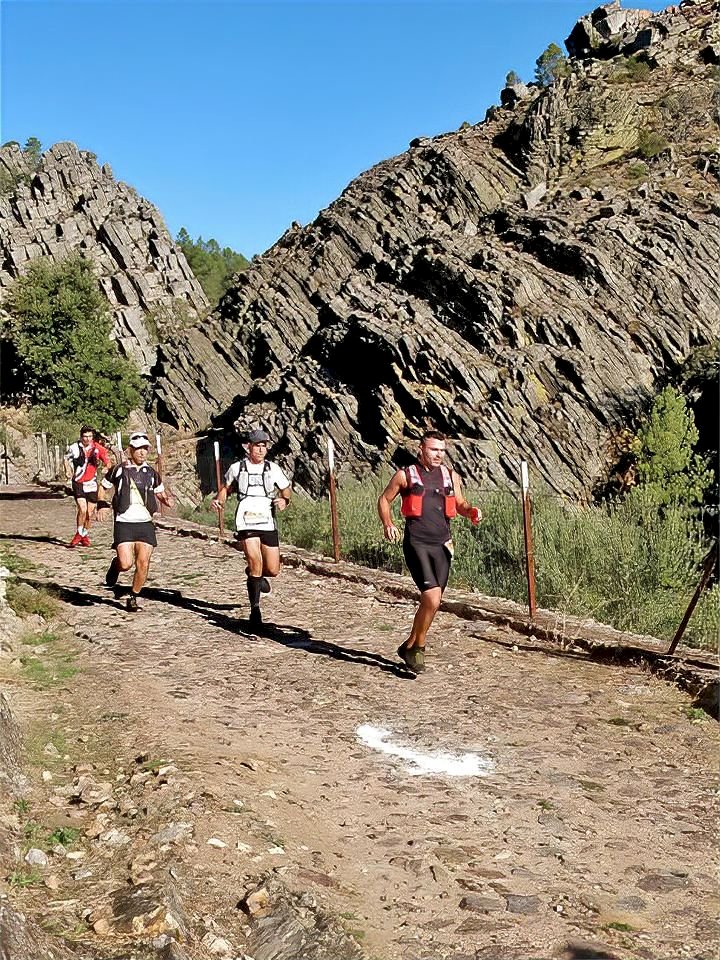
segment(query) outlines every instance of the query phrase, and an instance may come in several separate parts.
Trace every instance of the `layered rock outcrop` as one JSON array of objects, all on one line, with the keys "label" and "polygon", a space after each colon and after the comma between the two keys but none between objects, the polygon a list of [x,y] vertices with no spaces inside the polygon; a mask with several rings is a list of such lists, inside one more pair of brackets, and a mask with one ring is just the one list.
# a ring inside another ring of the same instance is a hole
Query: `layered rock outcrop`
[{"label": "layered rock outcrop", "polygon": [[[429,424],[455,437],[454,456],[470,479],[503,485],[516,476],[518,460],[525,456],[549,488],[568,494],[585,495],[604,473],[613,432],[633,418],[656,388],[691,351],[720,335],[720,204],[718,196],[718,83],[706,50],[718,40],[718,3],[686,3],[656,16],[604,7],[589,18],[601,41],[587,50],[576,27],[567,74],[547,89],[517,84],[481,124],[436,138],[413,141],[408,151],[361,174],[309,227],[294,226],[239,278],[209,318],[160,351],[155,400],[160,417],[184,430],[265,423],[278,439],[277,448],[301,487],[317,493],[322,487],[324,438],[333,437],[345,469],[360,474],[394,461]],[[651,21],[651,38],[638,52],[637,34]]]},{"label": "layered rock outcrop", "polygon": [[47,256],[57,260],[72,253],[81,253],[94,261],[97,273],[112,310],[116,340],[125,355],[133,358],[146,373],[155,361],[158,332],[170,333],[181,324],[196,320],[208,307],[207,299],[189,267],[181,250],[175,245],[158,210],[131,187],[115,180],[109,165],[99,166],[93,154],[78,149],[73,143],[58,143],[42,155],[37,170],[26,153],[15,143],[0,148],[0,172],[7,190],[0,198],[0,304],[6,287],[37,257]]}]

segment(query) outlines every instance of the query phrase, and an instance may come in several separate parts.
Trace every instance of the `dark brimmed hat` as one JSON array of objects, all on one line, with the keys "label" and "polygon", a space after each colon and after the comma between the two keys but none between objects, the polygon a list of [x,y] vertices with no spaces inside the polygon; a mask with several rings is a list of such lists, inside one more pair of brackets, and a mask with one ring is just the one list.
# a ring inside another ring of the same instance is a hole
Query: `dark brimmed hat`
[{"label": "dark brimmed hat", "polygon": [[261,429],[250,430],[247,436],[247,441],[249,444],[262,443],[270,443],[270,437],[268,433]]}]

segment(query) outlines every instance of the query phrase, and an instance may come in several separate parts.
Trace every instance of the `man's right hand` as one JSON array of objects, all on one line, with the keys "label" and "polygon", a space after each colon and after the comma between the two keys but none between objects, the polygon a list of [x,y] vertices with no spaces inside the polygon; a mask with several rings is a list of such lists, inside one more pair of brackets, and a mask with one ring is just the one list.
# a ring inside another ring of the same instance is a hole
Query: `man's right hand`
[{"label": "man's right hand", "polygon": [[400,536],[400,532],[394,524],[391,524],[384,527],[384,533],[385,539],[391,542],[396,542]]},{"label": "man's right hand", "polygon": [[217,512],[221,512],[224,507],[224,503],[216,498],[212,502],[212,506]]}]

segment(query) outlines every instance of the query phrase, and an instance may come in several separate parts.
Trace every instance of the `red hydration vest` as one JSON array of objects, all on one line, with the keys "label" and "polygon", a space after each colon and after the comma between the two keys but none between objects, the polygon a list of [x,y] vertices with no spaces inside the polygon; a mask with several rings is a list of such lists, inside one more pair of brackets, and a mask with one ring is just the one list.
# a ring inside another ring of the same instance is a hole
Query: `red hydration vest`
[{"label": "red hydration vest", "polygon": [[[408,486],[401,494],[402,498],[401,512],[402,516],[410,518],[418,518],[422,516],[422,504],[424,493],[424,487],[419,469],[414,464],[404,470]],[[445,465],[441,465],[444,491],[445,517],[450,520],[457,515],[457,506],[453,483],[450,471]]]}]

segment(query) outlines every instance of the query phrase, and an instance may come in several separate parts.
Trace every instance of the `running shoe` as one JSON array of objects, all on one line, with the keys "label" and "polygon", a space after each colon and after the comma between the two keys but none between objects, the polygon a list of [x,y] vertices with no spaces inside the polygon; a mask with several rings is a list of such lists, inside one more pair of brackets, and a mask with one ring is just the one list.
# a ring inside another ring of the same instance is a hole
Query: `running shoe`
[{"label": "running shoe", "polygon": [[83,537],[80,533],[76,533],[68,545],[71,548],[75,547],[82,544]]},{"label": "running shoe", "polygon": [[412,673],[417,674],[425,670],[424,653],[424,648],[415,647],[415,646],[408,648],[404,642],[397,650],[398,655],[403,661]]},{"label": "running shoe", "polygon": [[105,585],[112,588],[117,582],[120,570],[115,560],[113,560],[105,576]]},{"label": "running shoe", "polygon": [[262,629],[263,623],[260,607],[252,607],[250,611],[249,620],[250,629],[257,630]]},{"label": "running shoe", "polygon": [[81,544],[82,546],[87,547],[91,545],[91,543],[90,538],[86,535],[84,536],[83,536],[81,540]]},{"label": "running shoe", "polygon": [[137,601],[137,597],[131,593],[128,597],[126,603],[126,610],[129,612],[139,612],[139,607]]}]

